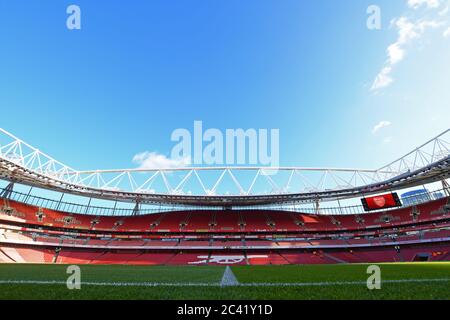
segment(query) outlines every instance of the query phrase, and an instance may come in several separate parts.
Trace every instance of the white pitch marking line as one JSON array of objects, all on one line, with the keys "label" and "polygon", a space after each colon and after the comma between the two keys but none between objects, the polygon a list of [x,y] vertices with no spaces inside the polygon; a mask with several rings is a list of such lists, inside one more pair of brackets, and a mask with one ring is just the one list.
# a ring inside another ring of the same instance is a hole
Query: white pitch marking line
[{"label": "white pitch marking line", "polygon": [[[202,287],[207,286],[212,286],[216,287],[221,285],[217,283],[169,283],[147,282],[81,282],[81,285],[94,286],[112,286],[123,287],[130,286],[156,287],[160,286],[163,287],[167,287],[198,286]],[[51,281],[29,280],[0,280],[0,284],[31,284],[54,285],[64,285],[68,282],[64,281]]]},{"label": "white pitch marking line", "polygon": [[[141,282],[81,282],[81,285],[92,286],[104,286],[127,287],[125,286],[134,287],[191,287],[222,287],[222,283],[175,283]],[[366,281],[341,281],[337,282],[315,282],[293,283],[240,283],[234,286],[249,287],[294,287],[317,286],[328,286],[351,285],[365,285]],[[52,281],[30,280],[0,280],[0,284],[31,284],[54,285],[65,285],[67,281]],[[415,283],[438,282],[450,282],[450,278],[443,278],[441,279],[413,279],[385,280],[381,283]]]},{"label": "white pitch marking line", "polygon": [[236,286],[240,284],[229,266],[227,266],[224,271],[222,278],[221,283],[220,283],[222,287],[229,286]]},{"label": "white pitch marking line", "polygon": [[[329,286],[352,285],[365,285],[368,283],[365,281],[339,281],[335,282],[315,282],[293,283],[242,283],[238,286],[260,286],[264,287],[264,286],[268,287],[275,286],[273,287],[280,286],[290,286],[294,287],[315,286]],[[443,278],[441,279],[410,279],[388,280],[382,280],[381,283],[415,283],[438,282],[450,282],[450,278]]]}]

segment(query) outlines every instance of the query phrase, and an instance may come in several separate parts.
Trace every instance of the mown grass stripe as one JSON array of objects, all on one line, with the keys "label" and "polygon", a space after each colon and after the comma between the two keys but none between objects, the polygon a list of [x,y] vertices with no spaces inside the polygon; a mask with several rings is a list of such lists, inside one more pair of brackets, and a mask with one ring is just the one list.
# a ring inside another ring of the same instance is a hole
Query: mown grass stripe
[{"label": "mown grass stripe", "polygon": [[[222,287],[222,283],[194,283],[190,282],[182,283],[169,283],[147,282],[81,282],[81,285],[90,286],[104,286],[127,287]],[[233,285],[239,287],[295,287],[318,286],[331,286],[354,285],[365,285],[367,281],[336,281],[332,282],[311,282],[289,283],[240,283]],[[0,285],[4,284],[33,285],[35,284],[40,285],[65,285],[67,281],[55,281],[33,280],[0,280]],[[450,278],[442,278],[438,279],[409,279],[387,280],[381,281],[382,284],[397,283],[411,283],[444,282],[450,282]]]}]

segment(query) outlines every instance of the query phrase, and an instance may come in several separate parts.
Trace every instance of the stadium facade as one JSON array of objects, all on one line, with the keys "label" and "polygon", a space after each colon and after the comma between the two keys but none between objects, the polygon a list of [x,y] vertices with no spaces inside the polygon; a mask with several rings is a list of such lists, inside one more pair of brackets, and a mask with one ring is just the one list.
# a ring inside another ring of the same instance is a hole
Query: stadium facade
[{"label": "stadium facade", "polygon": [[[450,173],[450,129],[389,164],[376,170],[320,168],[217,167],[79,171],[63,164],[0,128],[0,263],[115,264],[171,265],[306,264],[420,261],[450,261],[450,187],[447,181]],[[195,181],[199,188],[188,189]],[[232,185],[235,191],[228,191]]]}]

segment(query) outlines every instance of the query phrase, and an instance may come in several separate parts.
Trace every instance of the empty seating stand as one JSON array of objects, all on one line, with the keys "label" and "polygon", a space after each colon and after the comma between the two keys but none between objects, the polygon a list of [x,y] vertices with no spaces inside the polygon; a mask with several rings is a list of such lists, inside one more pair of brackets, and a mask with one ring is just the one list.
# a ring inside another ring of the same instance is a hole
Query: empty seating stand
[{"label": "empty seating stand", "polygon": [[450,216],[445,206],[449,199],[441,199],[417,206],[361,215],[316,215],[268,210],[225,210],[221,211],[205,210],[177,211],[138,216],[102,216],[74,214],[41,208],[9,200],[0,199],[0,263],[123,264],[157,265],[161,264],[218,265],[248,264],[252,265],[285,264],[314,264],[411,261],[421,260],[438,261],[450,260]]}]

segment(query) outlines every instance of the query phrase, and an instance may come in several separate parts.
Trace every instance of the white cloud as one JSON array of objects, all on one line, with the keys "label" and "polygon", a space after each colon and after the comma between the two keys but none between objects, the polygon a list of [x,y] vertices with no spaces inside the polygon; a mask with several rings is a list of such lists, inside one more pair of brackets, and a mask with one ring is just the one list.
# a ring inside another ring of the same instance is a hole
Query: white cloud
[{"label": "white cloud", "polygon": [[450,38],[450,27],[444,31],[443,36],[446,38]]},{"label": "white cloud", "polygon": [[399,43],[393,43],[395,44],[390,45],[387,50],[390,64],[393,65],[399,62],[403,59],[404,55],[404,50],[400,47]]},{"label": "white cloud", "polygon": [[427,29],[434,29],[443,25],[444,23],[433,20],[419,20],[415,22],[410,21],[408,18],[403,16],[392,21],[393,25],[397,28],[398,35],[397,40],[386,48],[387,58],[385,65],[376,77],[371,87],[371,91],[376,91],[382,88],[389,86],[393,81],[391,74],[393,70],[393,67],[404,59],[406,52],[405,47],[413,41],[420,38],[424,34]]},{"label": "white cloud", "polygon": [[386,87],[391,84],[391,83],[393,80],[390,76],[392,69],[391,67],[386,67],[382,69],[382,70],[377,76],[374,81],[373,86],[372,84],[371,90],[373,91]]},{"label": "white cloud", "polygon": [[151,152],[145,151],[147,152],[142,152],[135,155],[132,160],[135,163],[139,165],[139,169],[170,169],[175,168],[184,167],[190,164],[190,158],[176,159],[170,159],[163,155],[159,154],[155,152]]},{"label": "white cloud", "polygon": [[445,25],[445,23],[444,22],[440,22],[433,20],[422,20],[424,21],[420,21],[417,25],[417,29],[420,31],[420,35],[424,33],[425,32],[427,28],[435,29]]},{"label": "white cloud", "polygon": [[392,123],[389,121],[381,121],[376,125],[374,126],[372,130],[372,134],[376,134],[377,132],[383,128],[390,126]]},{"label": "white cloud", "polygon": [[412,22],[406,17],[401,17],[397,19],[394,19],[393,21],[398,30],[398,38],[396,42],[399,45],[403,45],[416,38],[420,37],[420,34],[417,32],[421,30],[419,29],[417,25]]},{"label": "white cloud", "polygon": [[417,9],[423,5],[424,5],[428,8],[435,8],[439,7],[440,3],[440,0],[408,0],[408,6],[414,9]]}]

